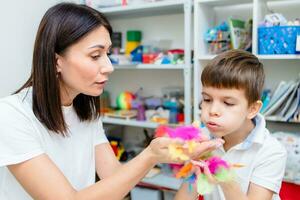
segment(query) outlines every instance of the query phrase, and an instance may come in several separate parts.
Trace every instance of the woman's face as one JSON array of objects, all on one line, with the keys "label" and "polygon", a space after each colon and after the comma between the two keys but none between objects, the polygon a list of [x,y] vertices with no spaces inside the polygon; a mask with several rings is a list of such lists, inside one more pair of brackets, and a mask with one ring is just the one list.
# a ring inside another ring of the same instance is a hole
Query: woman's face
[{"label": "woman's face", "polygon": [[101,26],[88,34],[88,35],[69,47],[63,55],[57,55],[57,71],[59,75],[61,94],[63,104],[71,103],[76,96],[81,93],[92,96],[99,96],[103,91],[105,85],[108,80],[109,75],[113,72],[113,67],[107,54],[109,51],[111,46],[111,42],[109,33],[105,27]]}]

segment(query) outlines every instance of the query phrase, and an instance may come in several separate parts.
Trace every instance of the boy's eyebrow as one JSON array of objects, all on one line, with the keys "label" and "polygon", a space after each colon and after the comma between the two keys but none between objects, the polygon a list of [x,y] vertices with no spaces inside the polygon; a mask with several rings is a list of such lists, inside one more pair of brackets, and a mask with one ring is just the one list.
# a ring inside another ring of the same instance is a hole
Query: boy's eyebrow
[{"label": "boy's eyebrow", "polygon": [[[224,98],[222,99],[236,100],[238,100],[236,98],[229,96],[225,96],[221,98]],[[202,95],[210,96],[208,93],[204,92],[202,92]]]},{"label": "boy's eyebrow", "polygon": [[236,98],[228,96],[226,96],[222,98],[226,99],[235,100],[236,100]]},{"label": "boy's eyebrow", "polygon": [[202,92],[202,95],[204,95],[211,96],[205,92]]}]

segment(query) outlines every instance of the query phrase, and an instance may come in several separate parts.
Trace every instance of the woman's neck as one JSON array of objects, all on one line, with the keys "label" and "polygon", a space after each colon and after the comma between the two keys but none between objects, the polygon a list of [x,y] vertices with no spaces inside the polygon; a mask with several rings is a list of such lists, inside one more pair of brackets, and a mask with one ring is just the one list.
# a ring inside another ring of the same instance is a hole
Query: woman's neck
[{"label": "woman's neck", "polygon": [[68,88],[64,85],[60,84],[60,95],[62,106],[69,106],[73,104],[73,102],[74,98],[78,95],[74,92],[72,92],[72,89]]}]

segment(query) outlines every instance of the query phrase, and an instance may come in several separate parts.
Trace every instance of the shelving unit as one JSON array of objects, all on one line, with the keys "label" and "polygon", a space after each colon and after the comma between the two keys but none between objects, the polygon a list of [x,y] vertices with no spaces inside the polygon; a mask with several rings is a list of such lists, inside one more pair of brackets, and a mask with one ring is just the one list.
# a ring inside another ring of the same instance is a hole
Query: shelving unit
[{"label": "shelving unit", "polygon": [[155,64],[130,64],[126,65],[114,65],[114,69],[119,69],[117,70],[122,69],[184,69],[185,67],[185,65],[177,64],[178,65],[168,64],[159,65]]},{"label": "shelving unit", "polygon": [[[300,55],[258,55],[258,39],[257,31],[259,23],[263,20],[264,16],[272,10],[282,13],[289,19],[294,19],[299,16],[300,1],[296,0],[194,0],[194,18],[195,52],[194,75],[194,116],[193,114],[194,120],[199,120],[199,104],[201,97],[200,90],[201,92],[201,85],[200,76],[202,70],[208,62],[217,55],[210,55],[207,51],[208,47],[204,39],[204,33],[210,28],[226,20],[232,16],[237,16],[242,19],[246,20],[252,17],[253,21],[252,46],[252,53],[256,55],[263,63],[265,67],[266,77],[266,86],[269,88],[274,89],[281,79],[286,80],[296,79],[300,71],[298,67],[299,63]],[[300,123],[291,123],[296,126]],[[289,70],[286,70],[287,65],[289,65]]]},{"label": "shelving unit", "polygon": [[112,124],[128,126],[140,127],[145,128],[156,128],[159,124],[157,123],[144,121],[140,121],[129,119],[121,119],[109,117],[102,117],[102,121],[103,123]]},{"label": "shelving unit", "polygon": [[[181,70],[183,78],[184,98],[184,105],[185,123],[187,124],[191,123],[191,115],[192,110],[191,103],[191,75],[192,71],[191,62],[191,42],[192,34],[191,36],[192,21],[192,0],[179,0],[175,1],[171,0],[165,0],[163,1],[151,2],[140,5],[132,5],[115,7],[105,8],[98,9],[108,17],[111,22],[116,21],[120,19],[124,20],[136,20],[137,17],[154,16],[158,16],[162,18],[166,16],[171,14],[173,15],[178,13],[183,14],[184,50],[185,50],[184,60],[184,64],[179,64],[175,65],[169,64],[163,64],[159,65],[153,64],[138,64],[118,65],[114,65],[116,72],[114,72],[115,75],[117,71],[124,70],[128,73],[133,72],[132,70],[144,71],[145,70],[153,71],[162,70],[170,70],[175,71]],[[105,117],[102,122],[106,123],[132,126],[148,128],[156,128],[158,124],[150,122],[144,122],[132,120],[112,119],[114,118]],[[136,29],[141,29],[144,27],[136,27]],[[158,20],[154,23],[160,23]],[[113,28],[115,28],[113,23],[112,22]],[[110,88],[114,89],[113,86]]]},{"label": "shelving unit", "polygon": [[186,0],[163,0],[165,1],[147,3],[140,5],[141,4],[136,5],[120,6],[113,7],[103,8],[101,10],[104,14],[110,18],[127,17],[135,17],[153,15],[169,14],[178,13],[182,13],[182,7],[186,2]]},{"label": "shelving unit", "polygon": [[[99,10],[107,16],[116,31],[124,32],[128,29],[139,30],[143,30],[143,36],[150,38],[152,37],[159,38],[167,38],[176,41],[175,48],[184,47],[184,64],[179,64],[175,65],[169,64],[137,64],[115,65],[115,71],[110,78],[111,82],[108,84],[107,89],[114,92],[111,99],[115,99],[116,95],[125,89],[135,91],[142,82],[155,82],[147,84],[144,89],[148,86],[153,88],[160,89],[161,85],[169,85],[174,86],[174,82],[183,86],[184,92],[184,105],[185,123],[190,125],[192,108],[191,103],[192,90],[191,75],[192,71],[191,58],[192,28],[192,0],[165,0],[156,2],[146,3],[142,5],[136,5],[120,7],[103,8]],[[161,173],[151,178],[145,178],[139,183],[160,188],[164,188],[172,190],[178,190],[182,182],[168,174]],[[127,127],[147,128],[152,129],[156,128],[160,124],[146,121],[138,121],[134,119],[129,120],[107,117],[102,117],[103,124],[121,125]],[[179,26],[171,25],[171,29],[182,30],[183,34],[176,34],[169,29],[170,19],[173,17],[181,19],[175,22],[182,25],[183,29],[179,29]],[[150,29],[152,21],[156,24],[165,24],[161,26],[155,26]],[[153,30],[158,29],[162,28],[165,32],[157,30],[154,34]],[[185,40],[182,46],[178,39]],[[178,74],[182,77],[183,81],[177,79]],[[146,20],[142,26],[139,20]],[[159,34],[166,34],[160,37]],[[167,17],[166,21],[162,20]],[[183,37],[181,39],[178,35]]]}]

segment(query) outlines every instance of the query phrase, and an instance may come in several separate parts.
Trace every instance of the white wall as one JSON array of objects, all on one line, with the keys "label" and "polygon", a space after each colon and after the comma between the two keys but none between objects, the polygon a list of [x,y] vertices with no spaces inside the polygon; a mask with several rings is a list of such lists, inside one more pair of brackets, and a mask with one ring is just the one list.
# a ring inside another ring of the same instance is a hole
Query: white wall
[{"label": "white wall", "polygon": [[25,0],[27,1],[19,0],[14,0],[12,1],[2,1],[0,8],[0,23],[1,27],[0,36],[0,97],[2,97],[10,94],[20,87],[27,79],[30,73],[34,40],[39,23],[46,10],[53,5],[62,1],[56,0]]}]

